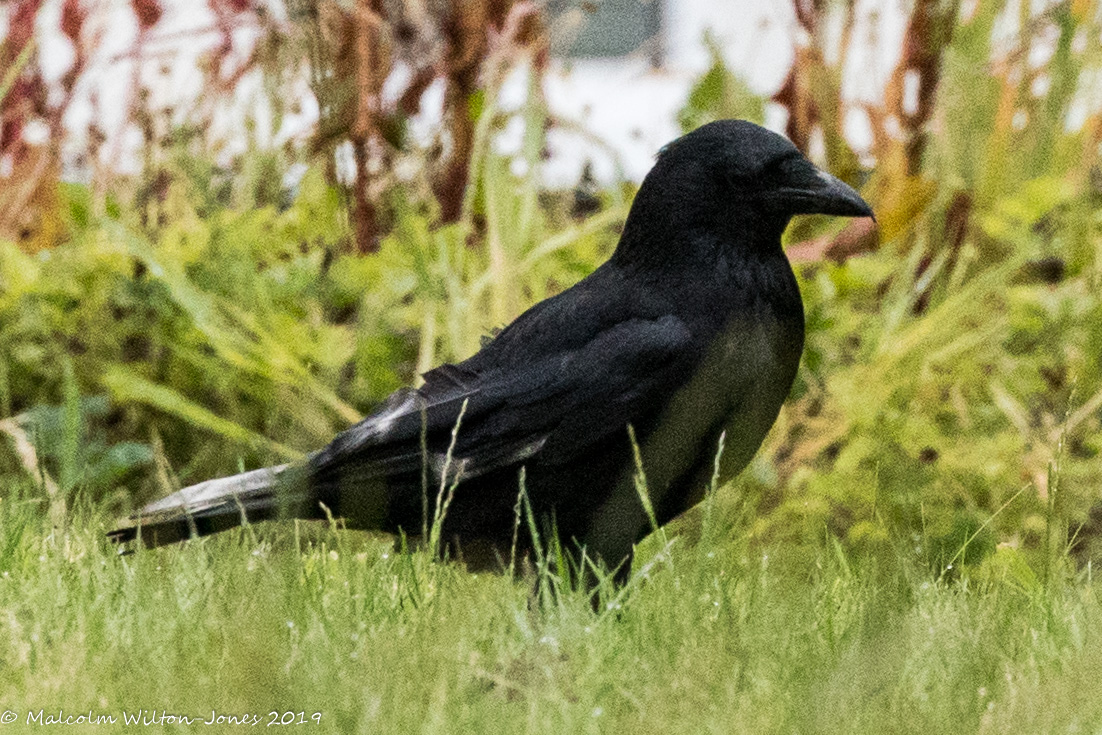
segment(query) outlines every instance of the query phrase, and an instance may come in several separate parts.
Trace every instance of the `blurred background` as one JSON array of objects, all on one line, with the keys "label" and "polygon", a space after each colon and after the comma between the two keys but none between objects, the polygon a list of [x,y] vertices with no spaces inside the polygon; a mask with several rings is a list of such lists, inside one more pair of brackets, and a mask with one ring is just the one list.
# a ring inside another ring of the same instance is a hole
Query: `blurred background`
[{"label": "blurred background", "polygon": [[1095,0],[775,0],[330,0],[208,0],[6,0],[0,14],[0,479],[61,523],[81,503],[108,515],[209,477],[303,456],[430,366],[471,355],[484,337],[532,304],[578,281],[611,253],[632,195],[660,145],[718,117],[749,118],[784,133],[821,165],[860,189],[877,212],[879,224],[802,218],[786,234],[807,306],[809,342],[794,393],[755,463],[719,497],[728,518],[748,518],[752,540],[793,549],[829,537],[857,554],[892,549],[944,573],[1011,574],[1024,585],[1089,564],[1102,552],[1102,236],[1099,213],[1102,202],[1102,14]]}]

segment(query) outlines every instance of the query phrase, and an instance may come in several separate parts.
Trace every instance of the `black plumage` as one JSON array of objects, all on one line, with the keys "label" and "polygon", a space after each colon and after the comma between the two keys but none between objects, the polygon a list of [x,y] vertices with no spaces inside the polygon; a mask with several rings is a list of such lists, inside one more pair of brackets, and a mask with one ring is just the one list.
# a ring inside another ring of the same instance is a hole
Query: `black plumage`
[{"label": "black plumage", "polygon": [[[698,501],[711,475],[718,438],[727,432],[721,476],[732,477],[748,463],[771,427],[796,375],[804,340],[803,308],[796,280],[781,246],[782,233],[793,215],[811,213],[872,217],[871,209],[852,188],[816,168],[785,138],[745,121],[719,121],[702,127],[664,147],[639,190],[613,257],[577,285],[530,308],[468,360],[429,371],[421,388],[398,390],[377,412],[342,433],[301,465],[260,470],[193,486],[144,508],[136,516],[146,543],[166,543],[281,514],[311,518],[339,515],[352,527],[418,534],[431,514],[440,480],[459,483],[443,523],[442,537],[459,548],[489,545],[507,559],[512,545],[519,469],[525,467],[527,495],[537,518],[556,527],[567,548],[581,548],[613,568],[629,558],[634,544],[649,530],[649,520],[634,483],[636,468],[628,427],[634,429],[657,522],[665,523]],[[136,538],[139,528],[130,526],[111,533],[119,542]]]}]

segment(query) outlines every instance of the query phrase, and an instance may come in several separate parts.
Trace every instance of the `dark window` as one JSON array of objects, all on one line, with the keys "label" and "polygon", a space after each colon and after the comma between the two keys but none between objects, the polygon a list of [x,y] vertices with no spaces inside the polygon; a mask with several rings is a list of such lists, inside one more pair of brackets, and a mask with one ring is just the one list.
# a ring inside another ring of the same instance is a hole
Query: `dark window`
[{"label": "dark window", "polygon": [[655,58],[659,55],[658,35],[661,27],[661,0],[549,0],[547,7],[555,30],[552,40],[552,52],[558,56],[581,58],[625,56],[637,52],[646,53]]}]

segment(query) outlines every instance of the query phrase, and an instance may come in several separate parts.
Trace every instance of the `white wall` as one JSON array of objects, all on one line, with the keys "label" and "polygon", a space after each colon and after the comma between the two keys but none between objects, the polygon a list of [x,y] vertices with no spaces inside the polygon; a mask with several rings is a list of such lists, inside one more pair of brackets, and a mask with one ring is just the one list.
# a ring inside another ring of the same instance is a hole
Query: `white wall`
[{"label": "white wall", "polygon": [[[757,91],[768,95],[780,85],[791,62],[793,45],[799,32],[789,0],[654,0],[664,2],[664,66],[656,70],[643,58],[555,61],[546,79],[546,90],[553,114],[600,137],[605,147],[565,129],[555,131],[548,142],[553,156],[544,169],[549,184],[566,186],[577,179],[585,160],[593,160],[596,176],[608,181],[622,174],[638,181],[648,170],[656,150],[678,134],[675,117],[696,77],[708,66],[708,56],[701,40],[709,30],[721,47],[727,61]],[[68,118],[74,130],[84,130],[94,114],[108,133],[119,129],[137,74],[154,89],[160,106],[180,106],[194,100],[202,80],[195,67],[199,55],[218,41],[217,34],[196,32],[212,23],[206,4],[189,0],[163,0],[166,11],[151,40],[140,68],[124,54],[132,48],[137,31],[128,0],[101,0],[106,9],[97,20],[102,38],[96,46],[92,65]],[[852,55],[846,74],[846,91],[852,98],[876,99],[898,55],[905,16],[902,0],[858,0],[857,52]],[[40,49],[47,75],[58,78],[70,65],[73,51],[60,33],[50,32]],[[287,121],[281,131],[259,131],[273,142],[306,134],[318,114],[304,85],[302,114]],[[105,148],[115,166],[133,169],[135,139],[110,141]],[[438,87],[429,91],[425,99],[426,116],[415,128],[427,134],[435,124],[442,95]],[[215,120],[220,132],[228,138],[230,150],[240,147],[239,116],[231,112]],[[42,27],[56,30],[61,0],[47,0]],[[504,100],[523,98],[524,77],[518,73],[503,92]],[[858,113],[847,128],[859,148],[867,138]],[[238,91],[242,106],[257,103],[259,90],[246,84]],[[783,111],[773,105],[767,111],[767,125],[776,129],[784,126]],[[513,126],[498,144],[505,151],[518,145],[520,131]],[[247,42],[251,30],[240,29],[239,39]],[[91,99],[100,101],[94,112]],[[5,14],[0,8],[0,29]]]},{"label": "white wall", "polygon": [[[792,62],[794,44],[801,33],[790,0],[664,0],[664,42],[666,62],[661,70],[651,69],[644,59],[557,62],[548,79],[547,92],[553,112],[601,135],[620,156],[625,173],[637,181],[649,170],[655,151],[679,133],[675,119],[693,83],[707,67],[710,59],[702,38],[709,32],[717,42],[727,62],[757,92],[767,96],[779,88]],[[859,0],[855,37],[861,41],[849,60],[844,87],[851,99],[877,100],[897,59],[907,14],[902,1]],[[592,157],[598,178],[611,179],[615,173],[614,157],[593,144],[568,134],[556,134],[550,141],[554,157],[546,166],[549,182],[561,184],[576,180],[584,160]],[[871,136],[860,112],[847,119],[847,134],[858,148],[868,145]],[[781,130],[785,121],[783,108],[767,105],[766,125]]]}]

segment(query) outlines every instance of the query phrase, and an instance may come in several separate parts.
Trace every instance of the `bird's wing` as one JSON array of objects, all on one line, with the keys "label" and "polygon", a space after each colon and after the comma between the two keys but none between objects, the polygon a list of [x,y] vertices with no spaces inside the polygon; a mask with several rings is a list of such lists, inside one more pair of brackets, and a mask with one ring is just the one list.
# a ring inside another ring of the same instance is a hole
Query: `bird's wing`
[{"label": "bird's wing", "polygon": [[461,454],[502,444],[509,446],[540,441],[539,458],[544,463],[563,463],[613,433],[621,432],[680,383],[687,371],[691,335],[687,326],[675,316],[668,315],[654,319],[632,318],[605,328],[581,348],[553,356],[522,370],[515,370],[488,383],[484,392],[498,399],[497,408],[471,423],[469,431],[459,433],[457,448]]},{"label": "bird's wing", "polygon": [[[653,319],[633,318],[605,327],[580,347],[532,357],[531,361],[472,370],[464,364],[442,366],[426,374],[424,387],[397,391],[379,411],[344,432],[310,461],[320,471],[354,464],[359,476],[377,476],[420,469],[425,458],[423,443],[435,475],[440,476],[445,465],[468,478],[539,455],[542,461],[563,462],[613,432],[622,431],[645,406],[676,385],[691,338],[687,326],[676,317],[670,315]],[[450,460],[447,455],[453,429],[459,424]]]}]

